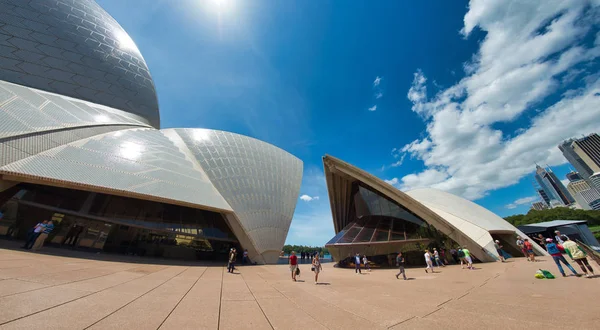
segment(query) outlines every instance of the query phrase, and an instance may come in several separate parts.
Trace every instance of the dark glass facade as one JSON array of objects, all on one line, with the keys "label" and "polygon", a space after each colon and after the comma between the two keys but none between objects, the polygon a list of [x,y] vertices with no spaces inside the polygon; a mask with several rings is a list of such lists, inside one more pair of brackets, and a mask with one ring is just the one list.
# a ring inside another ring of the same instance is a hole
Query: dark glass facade
[{"label": "dark glass facade", "polygon": [[326,245],[336,260],[342,260],[357,253],[381,260],[387,263],[388,255],[399,252],[414,252],[413,256],[416,260],[422,255],[421,250],[431,246],[442,247],[444,242],[450,243],[448,238],[439,232],[432,226],[406,208],[378,193],[362,183],[354,182],[352,189],[352,197],[348,213],[348,224],[331,239]]},{"label": "dark glass facade", "polygon": [[239,248],[239,243],[226,222],[222,214],[214,212],[163,203],[90,192],[38,185],[22,184],[15,188],[13,197],[6,198],[0,208],[3,215],[0,221],[0,234],[19,239],[25,239],[27,231],[40,221],[52,219],[55,224],[55,229],[48,237],[46,244],[127,254],[182,259],[224,259],[230,246]]}]

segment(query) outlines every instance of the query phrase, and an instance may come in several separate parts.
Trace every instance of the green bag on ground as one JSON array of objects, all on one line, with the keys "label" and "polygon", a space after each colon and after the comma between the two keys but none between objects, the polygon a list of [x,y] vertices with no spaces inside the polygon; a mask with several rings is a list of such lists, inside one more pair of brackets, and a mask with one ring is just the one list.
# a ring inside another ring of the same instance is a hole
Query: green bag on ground
[{"label": "green bag on ground", "polygon": [[555,276],[553,274],[546,270],[541,270],[540,268],[540,270],[544,276],[545,278],[550,279],[555,279]]}]

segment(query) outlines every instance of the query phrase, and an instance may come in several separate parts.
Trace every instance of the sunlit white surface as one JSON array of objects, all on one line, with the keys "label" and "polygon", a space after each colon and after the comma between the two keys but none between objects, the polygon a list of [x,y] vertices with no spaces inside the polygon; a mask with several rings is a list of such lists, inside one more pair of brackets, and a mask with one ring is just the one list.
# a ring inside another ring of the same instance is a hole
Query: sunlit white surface
[{"label": "sunlit white surface", "polygon": [[115,35],[114,35],[117,40],[119,44],[119,47],[123,50],[127,50],[132,51],[139,52],[137,46],[131,37],[126,33],[122,30],[115,30]]},{"label": "sunlit white surface", "polygon": [[193,132],[193,136],[195,140],[200,141],[209,141],[210,139],[210,132],[206,130],[196,130]]},{"label": "sunlit white surface", "polygon": [[125,141],[127,142],[122,143],[120,147],[120,155],[125,158],[132,160],[138,159],[142,154],[142,153],[145,149],[143,145],[129,141]]},{"label": "sunlit white surface", "polygon": [[99,123],[106,123],[111,121],[110,118],[106,115],[98,115],[94,117],[94,120]]}]

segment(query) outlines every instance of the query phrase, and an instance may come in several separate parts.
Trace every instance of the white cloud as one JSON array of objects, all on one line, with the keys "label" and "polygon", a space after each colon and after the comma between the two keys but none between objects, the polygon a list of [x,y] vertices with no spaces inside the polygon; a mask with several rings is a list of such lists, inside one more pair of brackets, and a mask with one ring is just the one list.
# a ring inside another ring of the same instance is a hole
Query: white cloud
[{"label": "white cloud", "polygon": [[406,153],[404,153],[400,155],[394,155],[398,160],[390,165],[392,167],[398,167],[402,165],[404,160],[406,156]]},{"label": "white cloud", "polygon": [[529,196],[531,197],[526,197],[515,200],[514,202],[505,206],[505,208],[510,209],[514,209],[520,205],[522,205],[529,204],[538,200],[540,198],[537,196]]},{"label": "white cloud", "polygon": [[367,109],[370,111],[376,111],[377,109],[377,105],[375,105],[369,108]]},{"label": "white cloud", "polygon": [[398,184],[399,182],[398,178],[395,177],[389,180],[383,180],[387,183],[391,185],[395,185],[394,186]]},{"label": "white cloud", "polygon": [[382,92],[378,92],[375,94],[375,98],[378,99],[382,98],[383,97],[383,93]]},{"label": "white cloud", "polygon": [[301,196],[300,195],[300,199],[304,201],[309,202],[315,200],[319,200],[319,196],[310,196],[305,194]]},{"label": "white cloud", "polygon": [[382,78],[382,77],[377,76],[373,82],[373,87],[376,87],[380,85]]},{"label": "white cloud", "polygon": [[303,196],[311,197],[311,200],[304,203],[298,203],[295,212],[288,235],[286,240],[286,244],[293,244],[317,246],[322,246],[330,239],[334,236],[332,216],[330,206],[326,197],[322,199],[316,198],[318,196],[327,196],[326,180],[322,168],[314,167],[305,168],[302,185],[302,191],[306,193],[300,197],[302,200],[309,199]]},{"label": "white cloud", "polygon": [[569,181],[568,179],[564,179],[560,181],[562,182],[561,183],[566,187],[568,185]]},{"label": "white cloud", "polygon": [[[413,104],[412,110],[422,116],[426,125],[425,136],[399,149],[424,162],[426,168],[420,172],[402,177],[397,185],[401,190],[429,186],[458,194],[470,199],[482,198],[490,191],[515,184],[522,177],[532,172],[534,163],[557,165],[566,162],[557,147],[558,143],[570,137],[600,131],[600,81],[598,75],[585,72],[577,72],[579,87],[564,94],[563,77],[573,72],[577,65],[597,59],[600,54],[600,45],[586,45],[584,38],[593,24],[600,23],[599,2],[572,0],[549,0],[541,2],[501,1],[495,2],[472,0],[464,20],[463,36],[468,37],[476,27],[487,33],[478,51],[465,66],[467,75],[454,85],[437,93],[431,97],[427,95],[427,78],[419,69],[415,74],[407,96]],[[499,123],[514,121],[526,113],[531,118],[527,125],[510,132],[504,132],[495,127]],[[549,106],[542,103],[552,93],[562,93],[562,97]]]}]

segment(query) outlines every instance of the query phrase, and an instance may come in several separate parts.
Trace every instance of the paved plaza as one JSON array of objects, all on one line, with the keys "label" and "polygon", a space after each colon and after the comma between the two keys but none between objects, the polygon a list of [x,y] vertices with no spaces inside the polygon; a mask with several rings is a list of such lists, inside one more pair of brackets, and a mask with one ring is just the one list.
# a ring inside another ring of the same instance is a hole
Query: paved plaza
[{"label": "paved plaza", "polygon": [[546,327],[562,327],[582,329],[599,329],[600,319],[596,298],[600,295],[600,278],[559,278],[555,280],[537,280],[533,276],[537,268],[548,269],[557,274],[554,263],[547,257],[534,264],[521,258],[505,263],[478,264],[478,271],[461,270],[460,266],[449,266],[434,274],[426,274],[422,268],[408,268],[409,281],[395,280],[393,269],[377,270],[358,275],[351,269],[339,269],[325,263],[321,284],[315,286],[309,264],[300,266],[303,272],[299,282],[291,282],[286,265],[251,266],[239,267],[239,274],[228,274],[224,266],[174,262],[142,258],[88,253],[46,248],[38,254],[16,249],[14,243],[0,242],[0,284],[0,329],[11,329],[294,329],[522,329]]}]

